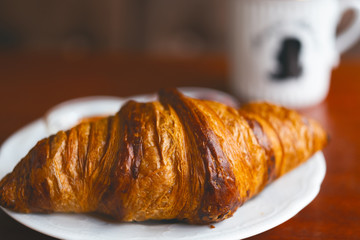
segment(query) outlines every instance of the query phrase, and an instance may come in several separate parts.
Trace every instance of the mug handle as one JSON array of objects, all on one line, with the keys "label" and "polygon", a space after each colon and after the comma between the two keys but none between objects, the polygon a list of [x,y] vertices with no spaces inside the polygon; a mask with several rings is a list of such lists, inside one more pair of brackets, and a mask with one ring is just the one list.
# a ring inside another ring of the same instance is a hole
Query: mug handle
[{"label": "mug handle", "polygon": [[346,10],[350,9],[354,10],[354,18],[350,26],[341,33],[340,34],[337,38],[336,42],[336,46],[338,50],[339,53],[343,53],[355,44],[357,39],[360,37],[360,1],[356,0],[341,0],[340,2],[339,0],[341,16]]}]

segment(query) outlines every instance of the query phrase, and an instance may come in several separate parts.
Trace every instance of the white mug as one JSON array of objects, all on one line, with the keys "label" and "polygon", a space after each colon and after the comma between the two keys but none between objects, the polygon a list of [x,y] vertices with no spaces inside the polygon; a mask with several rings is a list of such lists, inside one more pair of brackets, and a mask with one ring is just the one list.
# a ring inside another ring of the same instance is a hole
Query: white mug
[{"label": "white mug", "polygon": [[[230,62],[231,66],[230,87],[234,94],[246,101],[259,100],[264,100],[291,107],[305,107],[316,104],[325,99],[328,93],[332,68],[338,64],[340,54],[354,44],[360,35],[360,0],[230,0],[231,32]],[[336,29],[344,10],[353,9],[355,13],[355,17],[351,25],[338,36],[336,36]]]}]

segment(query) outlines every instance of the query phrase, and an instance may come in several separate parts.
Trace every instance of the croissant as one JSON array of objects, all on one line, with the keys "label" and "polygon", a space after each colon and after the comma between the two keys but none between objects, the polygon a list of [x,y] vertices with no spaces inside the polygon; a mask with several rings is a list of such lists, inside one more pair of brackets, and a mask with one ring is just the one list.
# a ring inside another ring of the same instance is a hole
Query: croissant
[{"label": "croissant", "polygon": [[313,120],[305,118],[294,111],[266,103],[251,103],[237,109],[212,101],[194,99],[184,96],[175,89],[159,91],[159,101],[144,103],[129,101],[115,115],[81,123],[67,131],[62,131],[38,142],[10,173],[0,181],[0,205],[11,210],[24,213],[37,212],[47,213],[56,212],[73,212],[77,213],[96,212],[114,217],[120,221],[134,221],[175,219],[194,224],[204,224],[221,221],[232,216],[239,206],[258,193],[268,184],[305,161],[316,152],[324,147],[327,141],[327,135],[321,126]]}]

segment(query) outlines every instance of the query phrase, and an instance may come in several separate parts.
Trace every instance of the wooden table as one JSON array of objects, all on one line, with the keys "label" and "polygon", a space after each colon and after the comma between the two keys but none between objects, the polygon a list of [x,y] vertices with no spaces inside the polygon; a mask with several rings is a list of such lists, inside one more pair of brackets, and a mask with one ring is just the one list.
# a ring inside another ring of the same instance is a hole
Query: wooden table
[{"label": "wooden table", "polygon": [[[39,54],[29,53],[25,54],[0,54],[0,144],[15,131],[24,125],[40,117],[53,105],[72,98],[94,95],[105,95],[126,96],[153,92],[162,87],[185,86],[200,86],[213,88],[226,91],[228,75],[227,64],[224,57],[218,56],[206,56],[198,58],[183,58],[179,59],[160,57],[149,57],[129,55],[67,54]],[[327,100],[317,106],[302,111],[318,120],[328,129],[332,141],[324,151],[327,163],[327,173],[319,194],[314,201],[294,217],[288,221],[273,229],[250,239],[360,239],[360,80],[360,61],[349,61],[343,60],[340,66],[334,71],[332,81],[331,90]],[[0,239],[51,239],[20,224],[8,216],[0,210]]]}]

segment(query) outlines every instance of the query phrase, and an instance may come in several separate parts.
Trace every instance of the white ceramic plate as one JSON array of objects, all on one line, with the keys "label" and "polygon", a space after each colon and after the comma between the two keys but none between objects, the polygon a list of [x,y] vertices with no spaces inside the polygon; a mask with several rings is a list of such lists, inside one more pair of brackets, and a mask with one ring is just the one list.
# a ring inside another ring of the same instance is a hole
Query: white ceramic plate
[{"label": "white ceramic plate", "polygon": [[[257,196],[246,203],[236,211],[233,217],[216,224],[214,229],[207,226],[197,226],[171,222],[119,223],[111,221],[91,215],[81,214],[21,214],[2,209],[9,215],[21,223],[35,230],[51,236],[63,239],[82,239],[91,240],[100,239],[104,240],[109,239],[191,239],[195,240],[204,239],[241,239],[255,235],[270,229],[290,219],[313,200],[318,193],[326,171],[326,166],[323,154],[319,152],[304,164],[281,178],[270,185]],[[70,101],[57,106],[47,113],[45,118],[37,120],[21,129],[5,141],[0,150],[0,178],[4,177],[6,173],[10,172],[17,163],[37,141],[47,136],[53,131],[60,127],[68,127],[79,119],[80,115],[85,116],[113,111],[126,100],[106,97],[96,97]],[[231,101],[226,94],[216,92],[212,90],[198,89],[183,89],[187,94],[200,97],[198,93],[220,96],[219,101]],[[85,111],[78,115],[75,110],[81,106],[87,108],[91,106],[91,113]],[[56,116],[60,117],[66,115],[73,120],[63,123],[58,121]],[[133,97],[139,100],[146,100],[154,98],[153,94]]]}]

